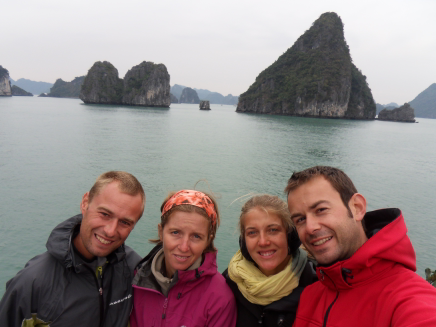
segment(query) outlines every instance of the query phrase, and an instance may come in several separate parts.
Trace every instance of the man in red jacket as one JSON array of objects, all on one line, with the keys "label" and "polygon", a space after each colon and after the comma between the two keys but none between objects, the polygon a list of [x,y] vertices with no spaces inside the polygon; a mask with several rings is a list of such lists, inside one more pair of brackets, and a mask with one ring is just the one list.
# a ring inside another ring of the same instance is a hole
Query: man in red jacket
[{"label": "man in red jacket", "polygon": [[294,327],[307,326],[381,326],[436,326],[436,289],[415,273],[416,269],[416,256],[409,238],[402,214],[399,209],[383,209],[366,213],[366,200],[356,189],[349,177],[342,171],[333,167],[317,166],[292,174],[285,191],[288,195],[288,206],[299,236],[303,244],[318,262],[317,271],[319,281],[307,287],[301,296]]}]

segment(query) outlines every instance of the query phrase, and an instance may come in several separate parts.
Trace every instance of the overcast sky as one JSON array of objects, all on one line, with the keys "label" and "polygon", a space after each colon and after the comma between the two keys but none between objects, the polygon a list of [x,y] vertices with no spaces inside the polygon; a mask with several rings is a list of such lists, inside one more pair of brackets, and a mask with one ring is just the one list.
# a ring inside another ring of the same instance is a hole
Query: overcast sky
[{"label": "overcast sky", "polygon": [[340,16],[344,24],[345,37],[350,49],[353,62],[366,76],[376,102],[384,104],[391,102],[403,103],[411,100],[436,81],[436,0],[338,0],[334,1],[324,0],[263,0],[236,0],[204,1],[190,0],[172,1],[100,0],[72,1],[32,0],[22,1],[0,0],[2,28],[0,35],[0,65],[9,70],[12,79],[22,78],[53,83],[58,78],[68,81],[86,74],[95,61],[109,61],[118,69],[121,79],[132,66],[146,60],[165,64],[171,77],[171,85],[177,84],[235,95],[245,92],[260,72],[271,64],[297,40],[323,12],[334,11]]}]

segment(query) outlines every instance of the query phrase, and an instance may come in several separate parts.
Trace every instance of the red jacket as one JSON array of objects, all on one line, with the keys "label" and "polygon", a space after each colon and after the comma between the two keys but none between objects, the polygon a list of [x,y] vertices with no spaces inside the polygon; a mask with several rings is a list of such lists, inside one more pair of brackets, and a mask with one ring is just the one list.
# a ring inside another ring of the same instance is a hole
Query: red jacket
[{"label": "red jacket", "polygon": [[167,298],[162,294],[149,267],[155,254],[161,247],[157,246],[151,252],[141,263],[145,264],[144,275],[144,287],[133,285],[133,310],[130,317],[130,327],[198,327],[202,326],[215,327],[233,327],[236,323],[236,304],[233,294],[222,275],[217,271],[216,258],[216,253],[206,253],[203,264],[197,269],[186,271],[177,271],[178,277],[176,284],[170,290]]},{"label": "red jacket", "polygon": [[317,267],[317,273],[319,281],[305,288],[301,296],[294,327],[309,326],[353,327],[368,326],[374,327],[423,326],[436,326],[436,289],[415,273],[416,267],[416,260],[415,253],[407,234],[407,229],[400,209],[383,209],[367,213],[364,219],[370,237],[368,241],[357,250],[349,259],[338,262],[328,267]]}]

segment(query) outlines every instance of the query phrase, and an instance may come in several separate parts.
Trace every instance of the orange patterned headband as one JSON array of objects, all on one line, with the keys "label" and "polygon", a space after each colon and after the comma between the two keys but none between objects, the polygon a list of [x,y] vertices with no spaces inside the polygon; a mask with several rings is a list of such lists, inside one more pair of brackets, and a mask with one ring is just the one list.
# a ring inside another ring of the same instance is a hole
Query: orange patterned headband
[{"label": "orange patterned headband", "polygon": [[208,196],[202,192],[194,190],[181,190],[176,193],[169,198],[165,204],[162,211],[162,216],[167,212],[173,208],[180,205],[186,204],[195,206],[204,209],[211,221],[213,227],[216,223],[217,215],[214,204],[209,196]]}]

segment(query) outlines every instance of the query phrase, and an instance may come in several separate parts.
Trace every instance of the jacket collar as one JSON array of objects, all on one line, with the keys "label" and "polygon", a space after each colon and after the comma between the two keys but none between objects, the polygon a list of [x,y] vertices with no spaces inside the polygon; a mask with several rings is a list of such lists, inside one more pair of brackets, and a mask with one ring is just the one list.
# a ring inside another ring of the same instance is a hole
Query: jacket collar
[{"label": "jacket collar", "polygon": [[416,257],[410,240],[407,235],[407,228],[405,224],[404,219],[399,209],[382,209],[366,213],[364,218],[368,239],[349,259],[337,262],[330,266],[325,267],[317,266],[317,275],[320,281],[329,288],[337,290],[350,289],[364,283],[368,282],[373,278],[378,278],[379,274],[390,269],[396,264],[400,264],[411,270],[416,271]]},{"label": "jacket collar", "polygon": [[[73,267],[78,273],[83,271],[83,265],[84,261],[77,255],[74,254],[72,243],[75,232],[80,226],[82,219],[82,215],[79,214],[64,221],[54,228],[50,235],[46,244],[47,251],[67,269]],[[110,263],[115,263],[123,260],[126,256],[124,244],[108,255],[107,260]]]}]

